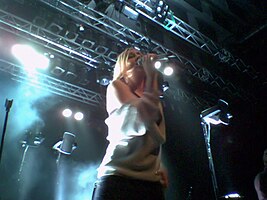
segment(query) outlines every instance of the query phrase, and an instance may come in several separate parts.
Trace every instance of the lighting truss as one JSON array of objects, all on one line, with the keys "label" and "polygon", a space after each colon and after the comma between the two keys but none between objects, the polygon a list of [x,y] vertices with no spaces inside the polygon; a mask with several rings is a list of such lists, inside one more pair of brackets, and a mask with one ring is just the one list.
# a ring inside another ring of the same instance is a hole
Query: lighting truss
[{"label": "lighting truss", "polygon": [[[37,74],[38,79],[34,80],[28,76],[22,67],[16,64],[7,61],[0,58],[0,70],[10,74],[14,77],[12,79],[18,82],[22,82],[32,86],[40,88],[44,90],[64,97],[84,103],[90,105],[96,106],[100,106],[104,104],[104,97],[97,93],[83,88],[57,79],[41,73]],[[180,101],[187,103],[190,103],[199,108],[207,107],[210,106],[209,102],[205,100],[198,97],[193,96],[185,92],[178,88],[174,90],[168,92],[167,95],[174,96],[175,100]]]},{"label": "lighting truss", "polygon": [[133,6],[137,12],[153,22],[157,24],[179,37],[200,49],[205,52],[217,58],[220,62],[227,63],[229,66],[234,67],[239,71],[248,75],[253,79],[259,78],[257,73],[255,69],[251,66],[247,65],[240,59],[234,56],[228,51],[226,49],[219,46],[213,41],[209,38],[192,27],[177,17],[170,13],[165,20],[164,23],[159,21],[154,17],[150,16],[150,15],[143,11],[144,9],[148,12],[154,14],[154,9],[149,6],[151,6],[149,1],[141,0],[133,0]]},{"label": "lighting truss", "polygon": [[209,72],[206,68],[201,67],[193,62],[178,54],[156,42],[128,28],[105,15],[101,13],[94,10],[88,6],[76,0],[38,0],[63,13],[68,15],[74,19],[86,24],[99,31],[125,44],[129,44],[140,43],[144,47],[160,54],[164,54],[169,55],[175,58],[186,66],[185,69],[188,73],[194,76],[203,81],[203,71],[207,72],[205,78],[206,83],[216,86],[220,88],[230,96],[234,96],[240,98],[244,100],[248,100],[255,99],[249,93],[231,83],[231,82],[227,80],[225,81],[219,76],[214,73]]},{"label": "lighting truss", "polygon": [[[112,52],[110,51],[105,55],[97,53],[95,50],[99,46],[94,44],[93,47],[87,48],[77,42],[69,40],[63,36],[59,36],[46,29],[37,26],[25,20],[4,11],[0,9],[0,28],[18,35],[28,39],[31,39],[40,44],[72,58],[78,60],[96,68],[99,63],[115,63],[115,60],[110,56]],[[238,88],[228,81],[225,81],[220,77],[215,74],[211,74],[206,68],[201,67],[189,60],[179,55],[157,43],[135,32],[116,22],[104,15],[93,10],[92,10],[79,2],[72,0],[71,3],[77,3],[81,7],[88,9],[93,12],[91,18],[95,24],[91,24],[92,27],[97,29],[106,34],[110,34],[117,38],[120,42],[131,41],[137,41],[148,47],[150,47],[157,53],[169,55],[175,58],[186,66],[185,69],[188,73],[207,83],[220,88],[230,96],[234,96],[246,100],[252,100],[249,94],[243,90]],[[71,16],[73,13],[77,17],[80,11],[68,5],[63,13],[67,13]],[[86,17],[79,20],[84,21]],[[94,18],[99,15],[101,18]],[[84,22],[88,25],[88,20]],[[111,29],[113,33],[108,33]],[[123,38],[118,37],[123,35]],[[59,1],[55,0],[54,3]],[[130,32],[133,34],[128,34]],[[89,19],[89,15],[87,15]]]},{"label": "lighting truss", "polygon": [[2,59],[0,59],[0,70],[8,73],[12,75],[14,80],[16,81],[25,83],[29,85],[43,89],[46,91],[59,95],[90,105],[94,106],[98,106],[103,105],[103,97],[99,94],[95,92],[83,88],[60,80],[38,72],[36,74],[37,78],[35,79],[32,78],[28,76],[27,72],[20,66]]},{"label": "lighting truss", "polygon": [[[93,68],[97,68],[100,63],[104,63],[110,66],[115,63],[114,57],[115,52],[110,51],[105,54],[97,53],[97,49],[101,47],[95,43],[85,39],[83,40],[82,44],[77,43],[76,41],[70,40],[67,38],[54,33],[42,27],[37,26],[30,22],[4,11],[0,9],[0,28],[7,31],[20,36],[24,38],[32,40],[35,42],[53,50],[54,51],[61,53],[71,58],[81,62]],[[85,46],[86,42],[91,42],[91,48]]]},{"label": "lighting truss", "polygon": [[[59,41],[61,38],[67,40],[66,38],[63,38],[54,34],[49,31],[35,25],[29,22],[4,11],[0,10],[0,28],[24,38],[33,40],[33,41],[45,46],[64,55],[82,62],[92,59],[89,56],[86,60],[85,57],[80,58],[78,53],[71,54],[70,52],[75,52],[72,48],[68,46],[57,45],[54,41]],[[27,77],[26,73],[17,65],[11,63],[7,61],[1,59],[0,61],[3,65],[0,66],[0,70],[10,73],[14,76],[14,80],[37,86],[56,94],[88,104],[100,105],[103,100],[103,98],[98,94],[88,90],[48,76],[46,75],[40,75],[43,84],[32,83]],[[172,91],[172,96],[176,95],[176,100],[186,102],[190,102],[195,105],[205,106],[204,107],[208,106],[208,102],[200,98],[191,95],[177,88],[177,89]],[[163,49],[158,49],[159,53],[165,50]],[[109,62],[115,62],[110,57]],[[7,26],[3,26],[3,24]],[[107,55],[111,55],[110,53]]]}]

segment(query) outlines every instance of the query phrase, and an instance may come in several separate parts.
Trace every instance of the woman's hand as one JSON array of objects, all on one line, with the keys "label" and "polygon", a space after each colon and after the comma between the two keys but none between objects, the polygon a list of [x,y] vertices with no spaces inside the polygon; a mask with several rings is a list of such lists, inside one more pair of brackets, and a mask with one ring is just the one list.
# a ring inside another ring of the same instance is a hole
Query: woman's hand
[{"label": "woman's hand", "polygon": [[157,172],[160,177],[160,182],[163,188],[167,188],[169,184],[168,177],[168,175],[166,169],[162,169]]},{"label": "woman's hand", "polygon": [[157,71],[154,66],[157,55],[155,54],[145,54],[141,59],[141,64],[143,67],[144,71],[146,75],[145,82],[145,91],[147,92],[156,94],[158,97],[158,87],[159,89],[158,80],[158,75]]},{"label": "woman's hand", "polygon": [[157,55],[155,54],[147,54],[143,56],[142,56],[141,60],[141,64],[143,67],[147,78],[151,78],[156,75],[156,70],[154,66],[155,62],[155,60],[157,57]]}]

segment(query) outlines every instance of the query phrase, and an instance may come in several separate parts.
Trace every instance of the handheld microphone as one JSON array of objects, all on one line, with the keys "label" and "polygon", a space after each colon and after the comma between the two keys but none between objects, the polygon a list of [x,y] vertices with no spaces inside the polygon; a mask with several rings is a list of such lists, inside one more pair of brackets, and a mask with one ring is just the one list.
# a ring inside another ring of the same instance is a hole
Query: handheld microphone
[{"label": "handheld microphone", "polygon": [[[158,56],[154,59],[152,60],[155,62],[159,61],[160,62],[165,62],[169,61],[169,58],[164,54],[159,54],[161,55],[156,55]],[[139,65],[142,65],[143,57],[140,57],[137,61],[138,66]]]}]

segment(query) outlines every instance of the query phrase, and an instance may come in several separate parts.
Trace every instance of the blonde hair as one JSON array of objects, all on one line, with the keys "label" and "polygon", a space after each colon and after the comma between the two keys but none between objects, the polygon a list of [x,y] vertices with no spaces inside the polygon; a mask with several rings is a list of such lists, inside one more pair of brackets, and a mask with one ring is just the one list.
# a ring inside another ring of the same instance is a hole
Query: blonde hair
[{"label": "blonde hair", "polygon": [[127,70],[129,69],[128,60],[129,55],[129,51],[133,49],[134,48],[128,48],[124,50],[118,57],[114,68],[113,75],[113,80],[115,80],[123,78],[126,74]]}]

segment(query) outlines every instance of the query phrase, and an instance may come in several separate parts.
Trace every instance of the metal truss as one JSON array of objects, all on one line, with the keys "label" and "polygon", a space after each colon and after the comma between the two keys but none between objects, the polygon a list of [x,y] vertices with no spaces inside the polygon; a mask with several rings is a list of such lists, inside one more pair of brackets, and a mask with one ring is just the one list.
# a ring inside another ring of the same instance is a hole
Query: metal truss
[{"label": "metal truss", "polygon": [[[51,49],[59,52],[73,59],[74,58],[79,61],[84,62],[91,59],[89,55],[86,58],[85,55],[81,58],[79,52],[77,52],[71,47],[72,42],[68,42],[67,45],[58,44],[54,41],[59,41],[63,40],[67,41],[67,39],[57,35],[49,31],[35,25],[25,20],[19,18],[4,11],[0,10],[0,28],[24,38],[33,40],[35,42]],[[80,87],[74,85],[48,76],[43,74],[38,73],[38,82],[34,81],[34,82],[28,77],[26,72],[19,66],[11,63],[7,61],[0,59],[0,70],[7,72],[13,75],[15,80],[20,82],[24,82],[33,86],[38,87],[42,87],[43,89],[62,96],[85,103],[91,105],[99,105],[103,102],[103,98],[98,94]],[[175,92],[176,100],[179,101],[190,102],[195,105],[204,106],[208,104],[202,99],[193,96],[178,89],[171,92],[172,96],[174,96],[173,92]],[[110,62],[114,62],[111,58],[107,57]],[[97,50],[98,45],[94,44]],[[160,48],[158,51],[162,52]],[[78,49],[85,50],[80,48],[76,48]],[[111,55],[110,53],[107,55]]]},{"label": "metal truss", "polygon": [[[11,74],[13,76],[13,80],[27,84],[44,90],[64,97],[84,103],[89,105],[96,106],[104,106],[104,100],[102,96],[97,93],[83,88],[57,79],[41,73],[37,71],[33,76],[29,76],[28,72],[23,69],[23,67],[5,60],[0,59],[0,70],[7,73]],[[166,96],[172,96],[177,102],[181,101],[186,103],[190,103],[196,107],[201,108],[210,106],[209,102],[201,98],[193,96],[189,94],[178,88],[173,88],[165,93]]]},{"label": "metal truss", "polygon": [[[71,3],[76,5],[76,8],[65,2],[56,0],[45,2],[60,11],[73,17],[100,31],[105,34],[107,34],[125,44],[128,44],[132,41],[136,41],[144,47],[148,48],[158,53],[167,55],[175,59],[185,65],[185,70],[190,74],[207,83],[220,88],[227,94],[230,96],[235,96],[246,100],[251,99],[245,91],[238,88],[228,81],[225,81],[220,77],[215,74],[210,73],[206,68],[201,67],[180,55],[145,37],[135,32],[102,14],[97,12],[75,0],[70,1]],[[18,35],[27,39],[30,39],[46,47],[63,54],[71,58],[85,63],[91,67],[97,68],[101,62],[109,65],[109,66],[115,63],[114,56],[115,52],[110,51],[108,47],[101,46],[97,45],[94,41],[90,41],[86,39],[82,40],[83,42],[79,43],[75,40],[71,40],[63,36],[58,35],[42,27],[37,26],[32,23],[4,11],[0,9],[0,28]],[[99,53],[97,49],[101,48],[101,47],[106,49],[105,53]],[[85,46],[85,44],[90,44],[90,47]]]},{"label": "metal truss", "polygon": [[[38,0],[63,13],[68,15],[74,19],[86,24],[99,31],[125,44],[141,44],[143,48],[149,49],[156,52],[161,54],[165,54],[177,60],[185,65],[185,70],[190,74],[207,83],[220,88],[231,96],[235,96],[240,97],[245,100],[251,99],[250,94],[243,90],[235,86],[229,81],[225,81],[219,76],[200,66],[180,55],[152,40],[128,28],[114,20],[103,14],[94,10],[88,6],[83,4],[76,0]],[[206,73],[203,80],[203,70]]]},{"label": "metal truss", "polygon": [[35,25],[32,23],[2,10],[0,8],[0,28],[7,31],[29,40],[29,39],[48,48],[65,55],[71,58],[81,62],[93,68],[97,68],[101,63],[103,63],[110,66],[115,63],[114,57],[116,57],[117,53],[112,51],[99,52],[99,49],[108,49],[96,44],[95,42],[86,39],[85,38],[81,44],[74,40],[69,39],[65,36],[61,36],[50,31],[42,27]]},{"label": "metal truss", "polygon": [[103,105],[103,97],[99,94],[95,92],[91,91],[75,85],[68,83],[38,72],[35,73],[34,76],[29,76],[28,72],[23,69],[24,68],[20,66],[2,59],[0,59],[0,70],[10,74],[13,76],[13,79],[19,82],[23,82],[32,86],[40,88],[52,93],[63,96],[67,98],[71,99],[90,105],[94,106],[98,106]]},{"label": "metal truss", "polygon": [[207,53],[217,58],[220,62],[227,63],[229,66],[234,67],[239,71],[247,74],[253,79],[257,79],[258,75],[253,67],[245,64],[242,60],[234,56],[227,50],[215,44],[212,40],[193,28],[170,12],[167,17],[163,23],[157,20],[154,16],[150,16],[147,12],[144,12],[144,9],[153,15],[155,8],[149,7],[151,6],[149,1],[141,0],[133,0],[133,8],[140,14],[144,16],[148,19],[174,34]]}]

